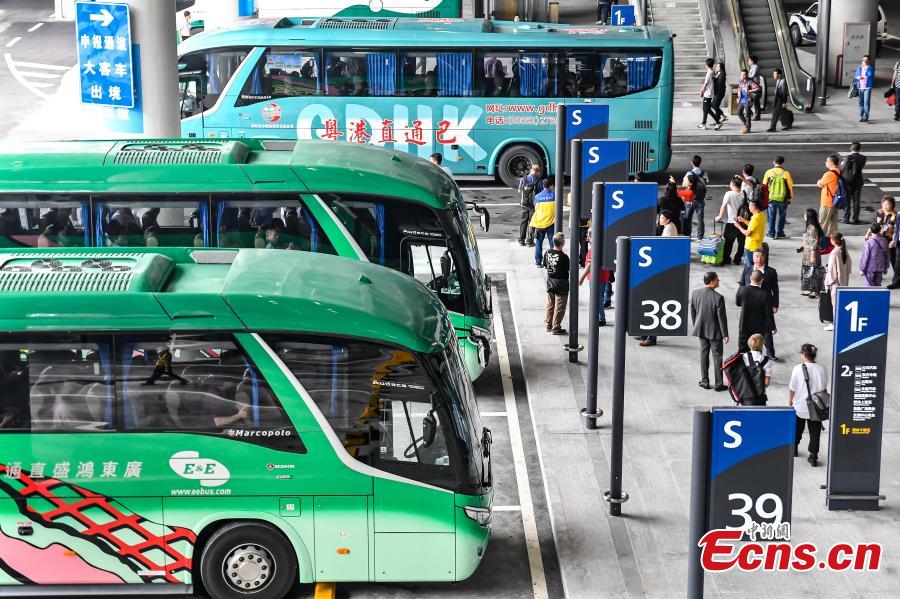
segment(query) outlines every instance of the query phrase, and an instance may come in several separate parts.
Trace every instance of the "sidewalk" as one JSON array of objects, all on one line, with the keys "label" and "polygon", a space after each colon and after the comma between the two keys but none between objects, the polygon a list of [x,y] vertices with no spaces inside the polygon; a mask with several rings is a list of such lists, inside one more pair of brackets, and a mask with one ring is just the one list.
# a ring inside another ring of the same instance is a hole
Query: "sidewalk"
[{"label": "sidewalk", "polygon": [[[613,327],[600,328],[599,406],[604,410],[599,432],[584,430],[578,412],[584,404],[585,351],[579,365],[569,365],[561,346],[568,339],[547,335],[542,324],[545,300],[543,270],[534,267],[531,251],[508,241],[484,239],[479,244],[487,273],[505,273],[519,337],[528,390],[567,598],[646,597],[670,598],[686,595],[691,436],[691,411],[694,406],[733,405],[728,395],[698,388],[698,342],[692,337],[661,338],[657,347],[643,348],[628,339],[623,488],[631,496],[620,519],[608,518],[603,494],[609,487],[608,461]],[[793,516],[795,542],[814,542],[826,548],[837,542],[879,542],[884,545],[881,572],[856,574],[813,571],[801,575],[733,572],[706,576],[706,597],[798,598],[811,595],[834,598],[895,596],[900,554],[900,481],[893,474],[900,466],[900,456],[893,449],[900,440],[900,391],[888,382],[881,491],[888,497],[878,512],[828,512],[823,503],[827,459],[827,433],[823,435],[822,466],[812,469],[806,462],[806,443],[802,443],[795,469]],[[775,348],[784,360],[776,364],[769,405],[786,405],[788,379],[801,343],[812,342],[820,348],[820,361],[831,371],[831,333],[825,332],[817,318],[817,303],[799,295],[798,230],[789,230],[790,240],[772,242],[772,265],[780,270],[782,299]],[[725,348],[726,356],[736,351],[738,309],[733,306],[739,268],[719,266],[732,340]],[[587,344],[588,288],[584,286],[580,300],[581,344]],[[699,288],[705,268],[695,258],[692,264],[691,289]],[[848,237],[850,253],[856,265],[862,248],[858,235]],[[889,338],[889,359],[900,351],[900,334]],[[900,307],[900,294],[892,295],[892,308]],[[860,284],[855,271],[850,284]]]}]

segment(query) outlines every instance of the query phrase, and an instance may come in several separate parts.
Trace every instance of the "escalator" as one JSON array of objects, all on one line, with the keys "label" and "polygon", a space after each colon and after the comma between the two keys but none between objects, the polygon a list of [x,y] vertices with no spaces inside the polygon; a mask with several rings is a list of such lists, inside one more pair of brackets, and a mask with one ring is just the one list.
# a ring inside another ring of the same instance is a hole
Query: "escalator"
[{"label": "escalator", "polygon": [[797,110],[812,111],[815,96],[814,77],[800,68],[794,46],[791,41],[789,25],[782,0],[724,0],[727,7],[725,14],[732,18],[734,27],[732,29],[737,37],[736,43],[742,67],[747,64],[747,57],[757,56],[760,74],[764,77],[766,92],[766,105],[770,104],[774,92],[773,69],[778,68],[783,69],[790,94],[790,102]]}]

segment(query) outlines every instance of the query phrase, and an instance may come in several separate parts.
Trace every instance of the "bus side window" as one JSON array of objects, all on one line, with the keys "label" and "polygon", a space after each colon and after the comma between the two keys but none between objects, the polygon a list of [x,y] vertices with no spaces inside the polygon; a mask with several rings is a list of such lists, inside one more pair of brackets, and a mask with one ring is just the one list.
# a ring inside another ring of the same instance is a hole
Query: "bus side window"
[{"label": "bus side window", "polygon": [[244,84],[235,106],[243,106],[274,99],[320,95],[321,86],[319,75],[320,55],[317,51],[304,48],[269,48],[261,57]]},{"label": "bus side window", "polygon": [[566,56],[561,75],[563,81],[565,97],[580,97],[591,98],[600,96],[600,65],[597,53],[589,51],[569,51]]},{"label": "bus side window", "polygon": [[0,430],[21,430],[64,432],[100,432],[112,430],[114,426],[114,390],[109,360],[110,344],[105,341],[94,342],[81,337],[22,341],[9,339],[0,342]]},{"label": "bus side window", "polygon": [[324,55],[325,75],[324,89],[326,95],[337,96],[392,96],[396,93],[397,75],[397,52],[333,51],[326,51]]},{"label": "bus side window", "polygon": [[202,110],[207,110],[213,107],[249,52],[249,48],[230,48],[217,48],[195,52],[181,57],[179,61],[179,75],[183,81],[189,78],[193,78],[199,81],[199,94]]},{"label": "bus side window", "polygon": [[[165,335],[148,335],[123,341],[120,347],[119,368],[124,426],[126,430],[143,431],[204,432],[266,444],[278,441],[277,447],[283,449],[297,448],[299,443],[296,431],[261,372],[232,340],[179,334],[170,337]],[[269,434],[248,434],[247,431],[265,431]]]},{"label": "bus side window", "polygon": [[288,194],[262,196],[248,200],[223,197],[216,198],[215,236],[213,242],[217,247],[302,250],[335,255],[336,251],[324,231],[311,213],[296,196],[292,197]]}]

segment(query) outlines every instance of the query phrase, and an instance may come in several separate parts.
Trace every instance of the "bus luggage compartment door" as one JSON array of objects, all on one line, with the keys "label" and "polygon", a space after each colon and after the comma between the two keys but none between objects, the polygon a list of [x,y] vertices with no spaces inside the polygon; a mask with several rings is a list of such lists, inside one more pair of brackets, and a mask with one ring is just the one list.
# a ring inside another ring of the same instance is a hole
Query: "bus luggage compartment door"
[{"label": "bus luggage compartment door", "polygon": [[315,562],[316,580],[321,581],[337,582],[344,581],[369,581],[369,557],[368,498],[364,496],[317,496],[314,501],[315,517]]}]

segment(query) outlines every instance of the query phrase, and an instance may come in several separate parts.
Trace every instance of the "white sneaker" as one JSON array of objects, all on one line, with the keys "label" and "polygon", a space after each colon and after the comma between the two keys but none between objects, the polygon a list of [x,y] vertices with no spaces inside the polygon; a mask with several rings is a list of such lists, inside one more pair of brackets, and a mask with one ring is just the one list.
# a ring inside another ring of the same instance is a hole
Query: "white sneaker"
[{"label": "white sneaker", "polygon": [[698,127],[699,129],[706,130],[707,128],[708,127],[704,124],[699,124]]},{"label": "white sneaker", "polygon": [[722,121],[714,126],[714,130],[716,130],[717,131],[722,129],[723,125]]},{"label": "white sneaker", "polygon": [[834,330],[834,326],[833,323],[831,324],[829,324],[824,327],[824,330],[828,331],[832,331]]}]

